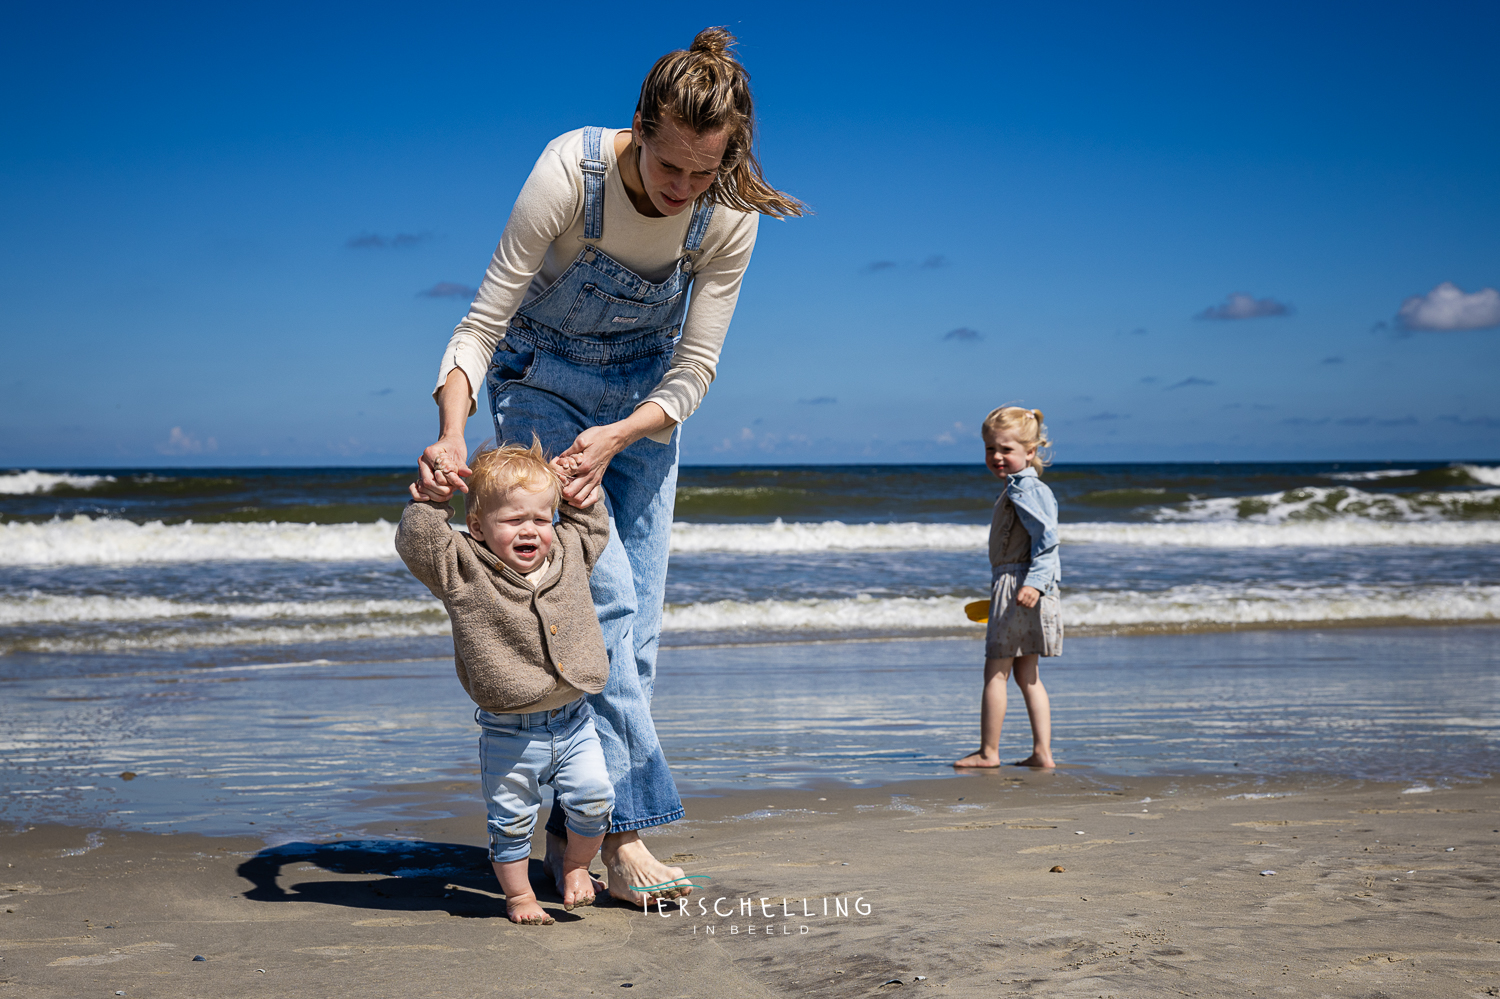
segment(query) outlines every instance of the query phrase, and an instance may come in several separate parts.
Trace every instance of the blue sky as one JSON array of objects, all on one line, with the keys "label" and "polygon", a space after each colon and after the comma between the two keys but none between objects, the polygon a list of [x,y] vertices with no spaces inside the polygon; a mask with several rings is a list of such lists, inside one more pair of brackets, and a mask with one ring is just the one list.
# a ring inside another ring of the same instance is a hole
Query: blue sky
[{"label": "blue sky", "polygon": [[468,300],[442,292],[477,285],[521,183],[549,138],[584,124],[625,125],[649,64],[708,24],[731,25],[755,84],[767,176],[814,207],[812,218],[765,223],[713,390],[684,430],[684,462],[965,461],[977,458],[977,423],[992,405],[1019,400],[1046,410],[1061,461],[1342,458],[1500,458],[1500,231],[1500,61],[1492,57],[1500,6],[1472,4],[829,5],[282,5],[249,5],[8,5],[0,25],[0,466],[409,463],[436,431],[429,393],[444,343]]}]

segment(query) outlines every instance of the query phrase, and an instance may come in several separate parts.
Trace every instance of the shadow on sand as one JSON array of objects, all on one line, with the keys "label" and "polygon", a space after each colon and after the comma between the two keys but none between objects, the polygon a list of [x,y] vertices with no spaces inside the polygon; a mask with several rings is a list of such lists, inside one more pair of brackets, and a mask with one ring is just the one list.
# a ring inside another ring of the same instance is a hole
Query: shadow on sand
[{"label": "shadow on sand", "polygon": [[[443,912],[460,917],[505,919],[505,905],[485,849],[475,846],[407,840],[354,840],[329,843],[294,842],[267,848],[238,866],[237,873],[254,886],[243,897],[254,901],[273,902],[298,901],[395,912]],[[532,886],[545,910],[561,923],[582,918],[561,908],[561,897],[544,873],[540,860],[532,859],[528,867]],[[303,875],[325,872],[339,877],[309,879],[288,884],[285,875]]]}]

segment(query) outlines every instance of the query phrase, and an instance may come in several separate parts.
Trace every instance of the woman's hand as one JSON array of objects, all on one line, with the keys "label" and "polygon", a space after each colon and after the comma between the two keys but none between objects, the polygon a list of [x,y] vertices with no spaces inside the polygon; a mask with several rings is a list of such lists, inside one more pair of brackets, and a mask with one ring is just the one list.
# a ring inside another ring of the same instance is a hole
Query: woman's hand
[{"label": "woman's hand", "polygon": [[621,423],[587,428],[579,434],[572,445],[556,459],[557,466],[572,478],[562,488],[562,496],[570,505],[582,509],[590,507],[603,497],[602,478],[612,459],[632,441],[620,432]]},{"label": "woman's hand", "polygon": [[1017,602],[1024,607],[1029,608],[1034,608],[1038,604],[1041,594],[1037,589],[1029,586],[1022,586],[1019,591],[1016,598]]},{"label": "woman's hand", "polygon": [[454,491],[468,493],[468,487],[464,479],[472,474],[466,462],[466,443],[462,437],[457,438],[445,437],[425,449],[418,462],[418,481],[411,484],[410,491],[413,498],[420,501],[445,502],[451,501]]},{"label": "woman's hand", "polygon": [[668,428],[675,423],[657,403],[647,402],[638,407],[631,415],[618,422],[586,429],[579,434],[572,445],[555,459],[558,466],[573,479],[562,487],[563,498],[571,505],[578,508],[586,508],[603,498],[602,479],[612,459],[622,450],[647,435]]},{"label": "woman's hand", "polygon": [[450,501],[455,491],[468,493],[468,485],[462,480],[472,474],[467,464],[467,448],[464,433],[471,403],[470,383],[461,368],[453,368],[438,393],[440,432],[438,442],[425,449],[418,461],[418,480],[410,485],[409,490],[414,500],[445,503]]}]

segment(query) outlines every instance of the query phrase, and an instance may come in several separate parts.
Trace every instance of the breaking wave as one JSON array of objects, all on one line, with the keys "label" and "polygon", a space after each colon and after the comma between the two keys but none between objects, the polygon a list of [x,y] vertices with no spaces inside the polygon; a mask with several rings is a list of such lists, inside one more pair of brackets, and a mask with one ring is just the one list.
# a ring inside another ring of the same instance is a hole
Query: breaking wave
[{"label": "breaking wave", "polygon": [[[42,523],[11,522],[0,525],[0,566],[48,566],[266,560],[313,561],[394,561],[394,525],[385,521],[328,525],[293,523],[136,524],[126,520],[81,516]],[[1318,499],[1290,499],[1271,506],[1269,512],[1240,516],[1232,505],[1246,501],[1205,499],[1186,511],[1165,512],[1155,523],[1096,522],[1062,524],[1063,543],[1161,547],[1243,548],[1404,545],[1455,546],[1500,544],[1500,520],[1378,520],[1352,514],[1324,519],[1293,517],[1292,508],[1314,505]],[[986,546],[988,526],[926,523],[847,524],[839,521],[788,523],[778,520],[768,524],[675,524],[671,551],[761,554],[896,550],[979,550]],[[1500,491],[1484,491],[1489,503],[1500,499]]]},{"label": "breaking wave", "polygon": [[1456,520],[1500,519],[1500,489],[1405,493],[1373,493],[1350,487],[1304,487],[1258,496],[1201,499],[1159,508],[1152,514],[1157,522],[1217,522],[1236,521],[1259,524],[1281,524],[1340,521],[1388,523],[1393,522],[1450,522]]},{"label": "breaking wave", "polygon": [[[189,602],[150,598],[33,596],[0,602],[0,653],[29,652],[71,653],[177,649],[247,645],[293,645],[442,636],[451,633],[447,615],[435,599],[242,603]],[[1353,623],[1467,623],[1500,621],[1500,586],[1453,586],[1294,587],[1243,585],[1183,585],[1160,591],[1108,590],[1063,591],[1065,626],[1073,633],[1210,630],[1223,628]],[[668,605],[663,628],[674,644],[711,644],[716,642],[982,633],[962,612],[973,596],[849,598],[704,602]]]},{"label": "breaking wave", "polygon": [[47,493],[60,486],[70,487],[76,489],[90,489],[102,483],[112,483],[118,480],[113,476],[85,475],[48,473],[33,470],[0,473],[0,495],[23,495]]},{"label": "breaking wave", "polygon": [[[1464,623],[1500,621],[1500,586],[1463,587],[1452,586],[1337,588],[1183,586],[1157,592],[1123,591],[1064,592],[1062,604],[1065,627],[1076,632],[1184,631],[1293,624],[1334,624],[1355,622]],[[973,597],[885,598],[862,597],[849,599],[738,602],[722,601],[668,606],[665,621],[665,631],[752,636],[757,634],[874,635],[920,632],[979,633],[983,627],[969,624],[962,609]]]},{"label": "breaking wave", "polygon": [[433,599],[421,600],[388,599],[315,601],[237,602],[182,601],[155,597],[128,597],[51,595],[33,591],[29,595],[0,595],[0,627],[24,625],[154,621],[171,619],[268,620],[283,618],[387,617],[420,614],[443,614],[442,605]]},{"label": "breaking wave", "polygon": [[394,524],[385,521],[324,525],[296,523],[227,523],[166,525],[158,521],[142,524],[111,518],[76,517],[42,523],[10,522],[0,526],[0,565],[71,565],[263,560],[344,561],[394,559]]}]

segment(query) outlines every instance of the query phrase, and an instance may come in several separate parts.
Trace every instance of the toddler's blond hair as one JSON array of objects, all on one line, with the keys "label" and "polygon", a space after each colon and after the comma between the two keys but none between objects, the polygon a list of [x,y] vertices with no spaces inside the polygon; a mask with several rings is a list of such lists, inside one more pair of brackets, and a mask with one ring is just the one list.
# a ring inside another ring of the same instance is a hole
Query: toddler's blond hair
[{"label": "toddler's blond hair", "polygon": [[549,464],[538,437],[533,433],[533,444],[528,448],[516,443],[500,445],[483,445],[471,459],[470,495],[476,513],[500,501],[514,489],[523,488],[529,491],[551,490],[551,507],[556,510],[561,500],[561,476]]},{"label": "toddler's blond hair", "polygon": [[1038,409],[1028,409],[1017,406],[1008,405],[993,409],[983,421],[981,431],[986,438],[1004,432],[1029,449],[1037,448],[1029,464],[1039,473],[1052,461],[1049,451],[1052,445],[1043,422],[1043,413]]}]

